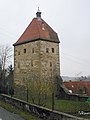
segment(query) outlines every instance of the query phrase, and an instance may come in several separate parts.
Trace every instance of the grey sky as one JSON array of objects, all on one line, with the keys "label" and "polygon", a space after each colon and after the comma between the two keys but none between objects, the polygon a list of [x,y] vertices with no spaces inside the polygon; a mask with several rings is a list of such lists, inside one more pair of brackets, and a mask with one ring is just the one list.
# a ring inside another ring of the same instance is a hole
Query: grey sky
[{"label": "grey sky", "polygon": [[76,75],[81,72],[80,76],[83,75],[90,75],[90,0],[0,0],[0,44],[11,44],[15,43],[20,36],[31,21],[36,15],[36,14],[38,7],[39,6],[42,13],[42,18],[57,32],[61,43],[60,44],[60,51],[61,55],[60,59],[61,65],[61,75],[75,76]]}]

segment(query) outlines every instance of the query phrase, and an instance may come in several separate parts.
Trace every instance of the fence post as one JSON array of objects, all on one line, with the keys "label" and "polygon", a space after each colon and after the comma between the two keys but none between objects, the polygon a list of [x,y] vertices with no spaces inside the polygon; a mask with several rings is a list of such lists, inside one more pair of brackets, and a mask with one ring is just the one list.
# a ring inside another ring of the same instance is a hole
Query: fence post
[{"label": "fence post", "polygon": [[28,86],[27,88],[27,103],[28,101]]},{"label": "fence post", "polygon": [[55,101],[54,100],[54,91],[52,94],[52,110],[54,110]]}]

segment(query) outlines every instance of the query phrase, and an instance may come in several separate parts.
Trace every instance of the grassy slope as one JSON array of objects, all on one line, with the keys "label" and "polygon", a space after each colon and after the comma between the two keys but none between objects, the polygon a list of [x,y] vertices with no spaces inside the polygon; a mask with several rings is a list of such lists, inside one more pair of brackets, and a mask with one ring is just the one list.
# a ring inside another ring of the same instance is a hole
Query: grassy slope
[{"label": "grassy slope", "polygon": [[[72,114],[77,112],[81,110],[84,111],[90,111],[90,107],[87,103],[83,102],[76,101],[75,103],[75,101],[63,100],[55,100],[55,107],[54,105],[55,109],[55,110],[68,113]],[[26,120],[40,120],[40,118],[35,117],[26,112],[20,111],[20,110],[15,108],[9,104],[6,103],[2,101],[0,101],[0,106],[1,106],[6,109],[17,114],[18,114]],[[46,106],[47,107],[51,109],[51,101],[49,101]]]},{"label": "grassy slope", "polygon": [[6,103],[0,100],[0,106],[11,112],[15,112],[14,113],[19,115],[26,120],[40,120],[40,118],[38,118],[29,114],[29,113],[21,111],[22,110],[17,109],[9,104]]}]

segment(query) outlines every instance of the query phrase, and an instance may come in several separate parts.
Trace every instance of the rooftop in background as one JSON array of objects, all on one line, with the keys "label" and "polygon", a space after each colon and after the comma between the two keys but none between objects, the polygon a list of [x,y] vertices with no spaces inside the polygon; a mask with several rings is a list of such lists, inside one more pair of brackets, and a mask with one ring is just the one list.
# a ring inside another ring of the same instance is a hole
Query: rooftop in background
[{"label": "rooftop in background", "polygon": [[90,96],[90,81],[70,81],[68,82],[64,82],[64,86],[65,85],[67,89],[72,91],[72,93],[77,94],[81,94]]},{"label": "rooftop in background", "polygon": [[44,21],[41,17],[41,13],[39,9],[38,10],[36,14],[36,18],[34,18],[24,32],[18,40],[14,45],[14,46],[30,42],[38,40],[43,40],[53,42],[59,43],[59,39],[57,33]]}]

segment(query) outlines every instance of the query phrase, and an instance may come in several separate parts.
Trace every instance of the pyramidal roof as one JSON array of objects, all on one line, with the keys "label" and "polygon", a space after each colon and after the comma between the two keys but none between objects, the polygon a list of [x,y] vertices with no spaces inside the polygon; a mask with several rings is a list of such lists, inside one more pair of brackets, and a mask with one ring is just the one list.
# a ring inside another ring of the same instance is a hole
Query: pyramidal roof
[{"label": "pyramidal roof", "polygon": [[59,43],[59,41],[57,33],[41,18],[41,13],[38,9],[38,12],[36,14],[36,18],[34,18],[24,32],[14,45],[14,46],[26,43],[31,42],[38,40],[42,40],[47,41]]}]

